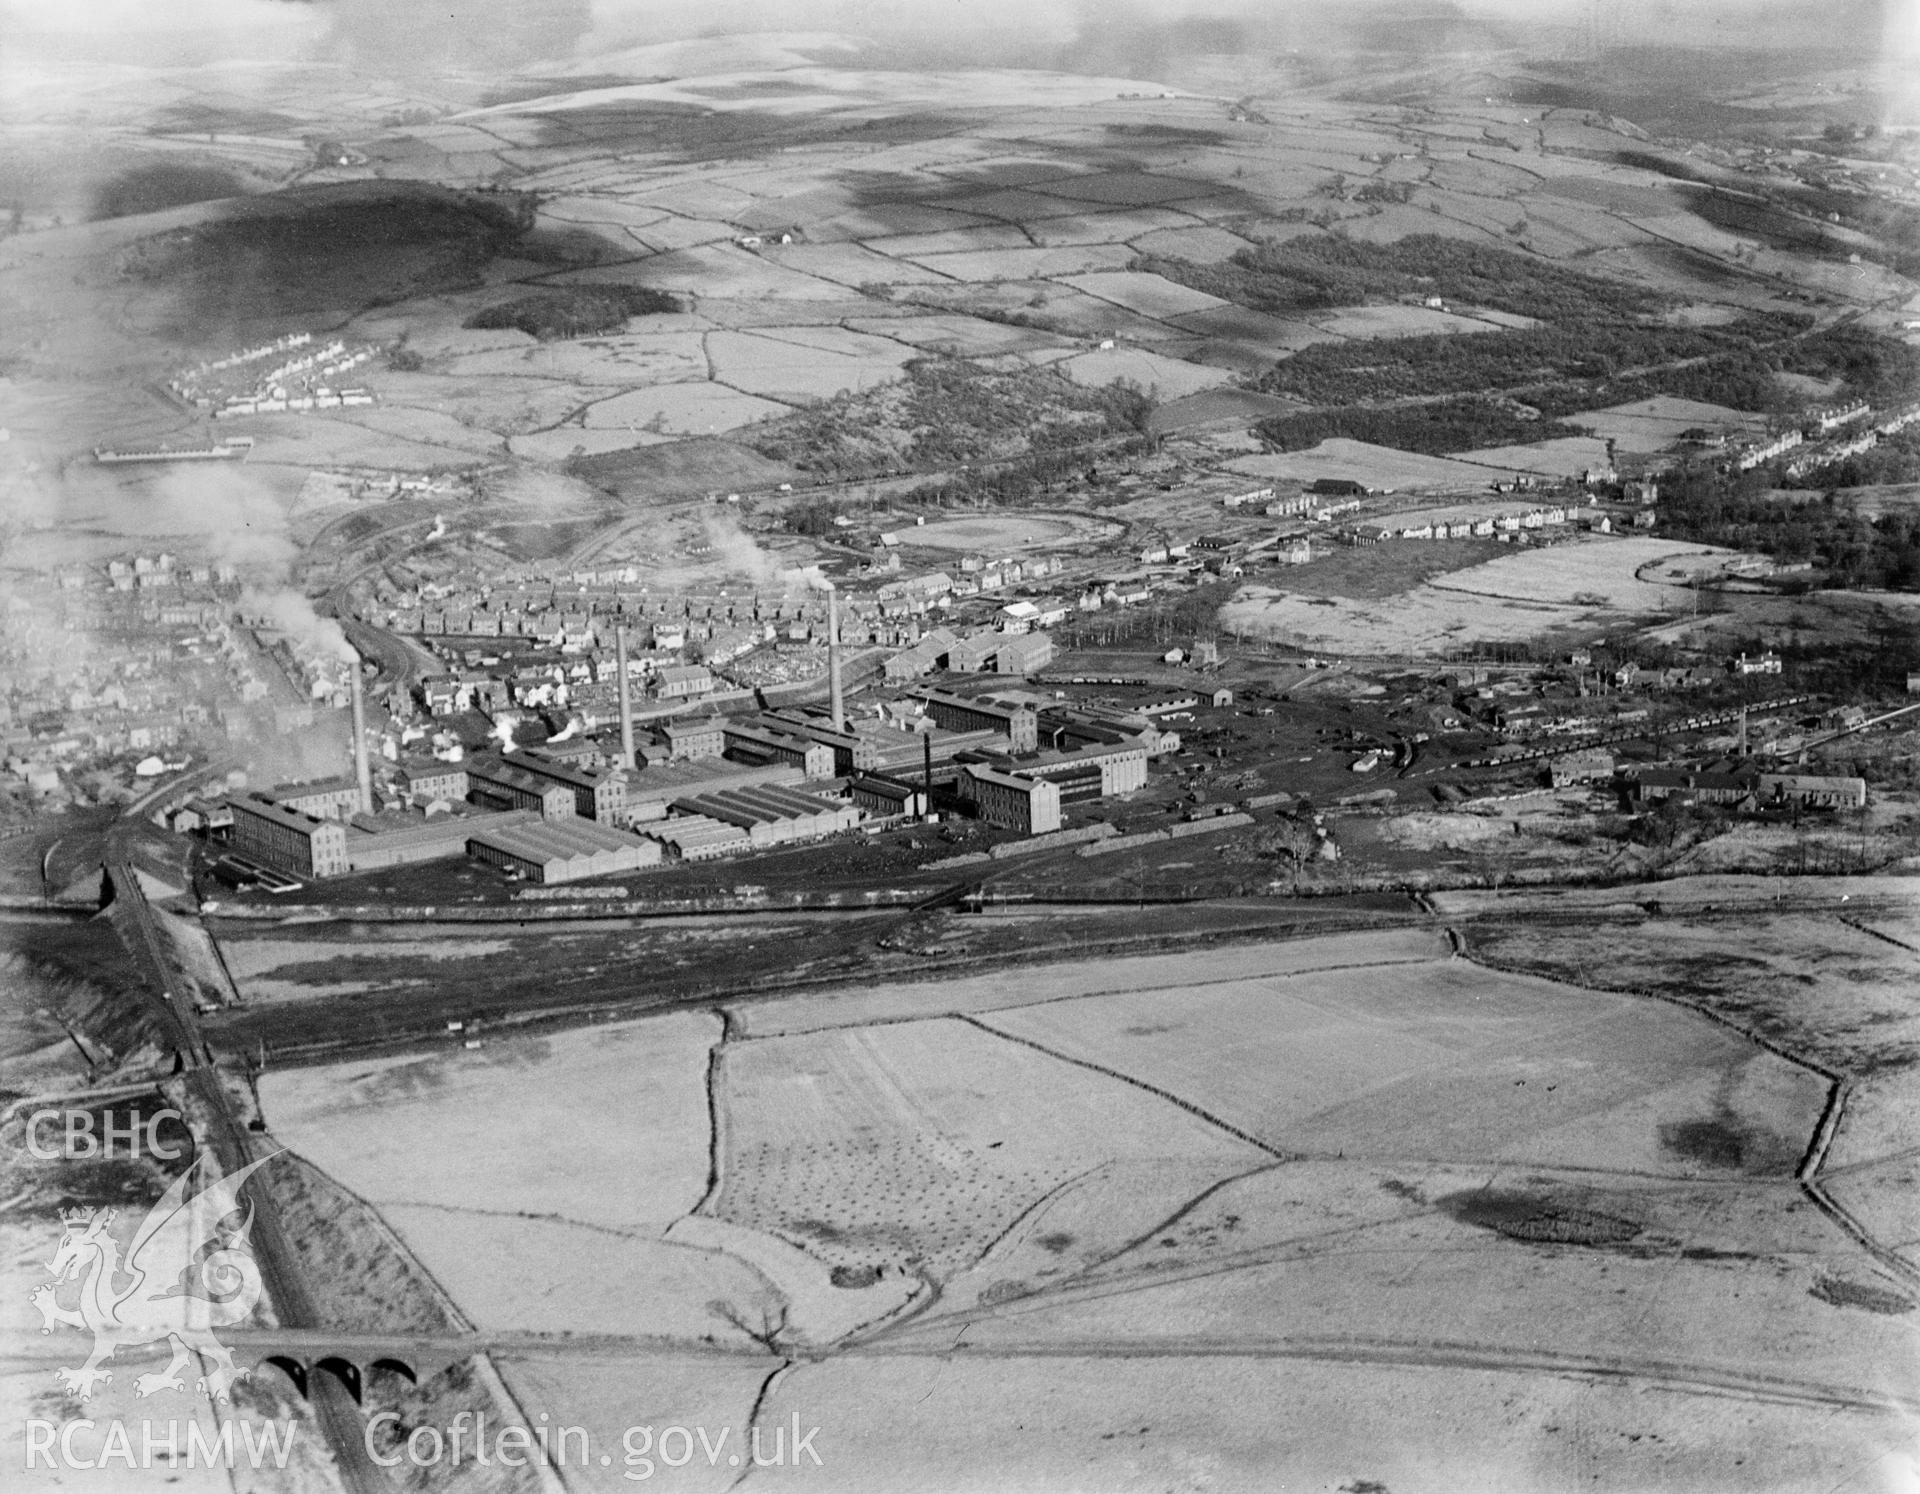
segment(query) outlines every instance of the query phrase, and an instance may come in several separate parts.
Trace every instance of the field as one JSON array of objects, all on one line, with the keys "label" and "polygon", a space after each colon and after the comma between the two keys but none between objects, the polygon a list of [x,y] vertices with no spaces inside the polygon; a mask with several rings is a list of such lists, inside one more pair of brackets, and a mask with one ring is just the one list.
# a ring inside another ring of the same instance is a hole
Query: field
[{"label": "field", "polygon": [[[1684,574],[1683,554],[1720,554],[1707,547],[1678,547],[1671,541],[1620,539],[1586,541],[1505,554],[1463,569],[1447,567],[1395,592],[1371,585],[1352,595],[1316,593],[1314,564],[1289,579],[1284,589],[1263,585],[1247,585],[1221,613],[1228,625],[1321,651],[1370,655],[1447,654],[1480,642],[1514,642],[1604,631],[1628,618],[1670,614],[1690,604],[1691,593],[1681,582],[1646,577]],[[1440,541],[1393,540],[1384,542],[1374,550],[1429,549]],[[1349,564],[1373,564],[1373,553]]]},{"label": "field", "polygon": [[899,531],[902,543],[911,547],[960,552],[991,552],[995,555],[1010,554],[1026,548],[1048,549],[1094,541],[1111,531],[1111,525],[1079,515],[1021,514],[1003,517],[941,520]]},{"label": "field", "polygon": [[1590,429],[1596,437],[1614,440],[1622,452],[1649,455],[1672,448],[1688,432],[1696,429],[1745,437],[1765,431],[1764,417],[1698,401],[1658,396],[1648,399],[1564,417],[1567,423]]},{"label": "field", "polygon": [[[564,1346],[506,1348],[502,1372],[527,1403],[611,1442],[633,1402],[738,1420],[757,1348],[812,1347],[774,1386],[761,1417],[816,1426],[834,1488],[886,1487],[899,1468],[1019,1471],[1030,1487],[1056,1466],[1107,1470],[1120,1486],[1192,1465],[1229,1395],[1285,1394],[1284,1409],[1206,1450],[1213,1485],[1252,1488],[1275,1457],[1340,1478],[1417,1477],[1397,1448],[1419,1445],[1425,1468],[1486,1467],[1489,1447],[1434,1431],[1431,1418],[1499,1413],[1499,1455],[1534,1488],[1570,1486],[1594,1454],[1562,1427],[1627,1445],[1636,1487],[1739,1488],[1743,1459],[1873,1458],[1898,1444],[1876,1370],[1915,1352],[1912,1320],[1905,1288],[1805,1200],[1792,1180],[1827,1099],[1828,1078],[1787,1054],[1829,1023],[1878,1045],[1904,1040],[1874,1017],[1897,986],[1885,944],[1819,924],[1812,942],[1849,944],[1825,991],[1802,991],[1785,955],[1809,930],[1770,933],[1757,961],[1697,987],[1698,958],[1730,931],[1678,923],[1679,945],[1607,925],[1609,985],[1668,983],[1741,1021],[1768,1005],[1779,1052],[1675,1004],[1560,983],[1592,963],[1598,928],[1467,936],[1476,954],[1553,971],[1512,975],[1454,955],[1437,927],[1028,967],[1018,975],[861,985],[728,1005],[727,1020],[681,1014],[462,1051],[267,1073],[261,1098],[274,1135],[371,1200],[480,1326],[596,1335],[588,1360]],[[1898,1086],[1862,1087],[1835,1141],[1836,1188],[1878,1229],[1912,1231],[1888,1190],[1908,1148]],[[1363,1425],[1339,1407],[1383,1395]],[[648,1356],[623,1358],[619,1338],[648,1340]],[[1666,1393],[1626,1397],[1617,1379]]]},{"label": "field", "polygon": [[1557,603],[1580,602],[1586,596],[1601,599],[1609,607],[1630,611],[1672,611],[1682,598],[1682,591],[1671,585],[1642,579],[1642,575],[1660,574],[1663,561],[1685,570],[1688,557],[1730,555],[1706,546],[1684,546],[1668,540],[1625,538],[1557,545],[1540,552],[1507,556],[1434,582],[1437,587],[1489,597],[1530,602]]},{"label": "field", "polygon": [[1467,450],[1454,454],[1458,460],[1509,471],[1578,480],[1587,471],[1605,471],[1607,461],[1607,450],[1604,441],[1596,438],[1562,437],[1542,442]]},{"label": "field", "polygon": [[262,1107],[276,1138],[373,1205],[472,1320],[486,1327],[681,1335],[728,1331],[704,1304],[723,1298],[750,1315],[765,1288],[750,1268],[662,1241],[668,1225],[698,1204],[707,1186],[708,1156],[702,1076],[719,1026],[708,1016],[666,1017],[642,1029],[576,1031],[549,1039],[500,1038],[474,1053],[452,1045],[442,1054],[270,1073],[260,1083]]},{"label": "field", "polygon": [[1676,1014],[1663,1023],[1632,1002],[1607,1003],[1563,987],[1501,980],[1471,967],[1428,963],[1220,984],[1186,992],[1175,1006],[1159,991],[1050,1004],[986,1017],[992,1028],[1178,1097],[1283,1153],[1366,1158],[1399,1154],[1408,1116],[1422,1116],[1420,1154],[1431,1161],[1495,1160],[1520,1165],[1618,1168],[1646,1175],[1698,1173],[1703,1164],[1669,1139],[1704,1118],[1753,1138],[1746,1153],[1757,1176],[1790,1174],[1821,1104],[1825,1086],[1817,1077]]},{"label": "field", "polygon": [[1499,473],[1490,467],[1443,457],[1431,457],[1342,438],[1325,440],[1309,450],[1241,458],[1227,464],[1232,470],[1259,478],[1308,484],[1325,478],[1357,481],[1376,491],[1429,491],[1478,493],[1485,491]]}]

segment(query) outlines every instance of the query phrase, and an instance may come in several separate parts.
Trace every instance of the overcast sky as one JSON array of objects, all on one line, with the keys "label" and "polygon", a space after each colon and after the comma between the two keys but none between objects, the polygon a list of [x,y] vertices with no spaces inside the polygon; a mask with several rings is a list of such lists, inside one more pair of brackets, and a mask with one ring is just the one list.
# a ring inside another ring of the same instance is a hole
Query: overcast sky
[{"label": "overcast sky", "polygon": [[[1341,22],[1388,10],[1384,0],[896,0],[382,0],[0,0],[0,32],[15,57],[173,64],[240,58],[328,57],[385,67],[398,57],[424,67],[440,61],[486,68],[537,59],[586,59],[625,47],[685,37],[755,30],[832,30],[858,35],[915,33],[952,44],[974,37],[1026,37],[1053,44],[1178,18],[1243,19],[1267,37],[1298,22],[1303,35],[1324,36]],[[1634,39],[1671,38],[1695,44],[1721,37],[1740,45],[1849,35],[1880,38],[1906,55],[1920,57],[1920,0],[1606,0],[1615,13],[1630,18]],[[1582,14],[1586,0],[1406,0],[1395,8],[1458,13],[1490,21],[1565,24]]]}]

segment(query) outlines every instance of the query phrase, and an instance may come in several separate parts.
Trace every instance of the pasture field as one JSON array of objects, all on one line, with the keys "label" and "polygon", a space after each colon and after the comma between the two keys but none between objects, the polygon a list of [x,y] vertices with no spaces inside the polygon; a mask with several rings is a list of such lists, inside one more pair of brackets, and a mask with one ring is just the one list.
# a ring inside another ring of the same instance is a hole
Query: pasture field
[{"label": "pasture field", "polygon": [[[696,329],[646,332],[619,336],[538,343],[520,333],[518,347],[455,356],[445,367],[446,374],[458,378],[494,376],[541,377],[586,384],[630,384],[706,376],[707,368],[704,353],[704,325]],[[413,376],[390,376],[390,386],[397,395],[411,388]]]},{"label": "pasture field", "polygon": [[1192,290],[1158,275],[1135,271],[1064,276],[1066,282],[1090,294],[1142,315],[1159,319],[1167,319],[1222,309],[1230,304],[1216,297]]},{"label": "pasture field", "polygon": [[1032,247],[1032,241],[1020,228],[1012,224],[992,222],[970,227],[923,233],[905,233],[870,236],[865,242],[866,248],[892,258],[904,259],[952,253],[983,252]]},{"label": "pasture field", "polygon": [[826,399],[845,390],[865,389],[897,378],[900,367],[915,355],[912,349],[880,338],[859,338],[857,334],[840,334],[845,339],[859,339],[859,353],[838,352],[781,337],[744,332],[715,332],[707,338],[707,350],[717,380],[751,394],[788,403],[803,403]]},{"label": "pasture field", "polygon": [[[1077,1352],[1047,1344],[985,1356],[869,1353],[807,1366],[777,1382],[764,1408],[768,1424],[798,1412],[807,1424],[860,1426],[863,1434],[842,1444],[821,1439],[826,1468],[782,1471],[795,1490],[882,1494],[899,1489],[901,1469],[925,1470],[973,1488],[1152,1490],[1193,1484],[1236,1494],[1273,1488],[1273,1468],[1284,1463],[1292,1486],[1318,1490],[1375,1489],[1431,1494],[1474,1488],[1614,1494],[1754,1494],[1754,1467],[1766,1468],[1765,1486],[1780,1491],[1817,1485],[1837,1467],[1900,1467],[1905,1438],[1895,1419],[1794,1404],[1759,1414],[1745,1400],[1647,1395],[1639,1386],[1581,1378],[1541,1378],[1488,1362],[1425,1367],[1338,1362],[1333,1346],[1231,1358],[1168,1349],[1119,1358],[1088,1342]],[[1845,1494],[1864,1494],[1876,1486],[1866,1476],[1839,1486]]]},{"label": "pasture field", "polygon": [[1273,360],[1285,354],[1314,344],[1336,340],[1336,335],[1305,322],[1235,307],[1224,307],[1217,310],[1182,316],[1174,323],[1182,330],[1257,350],[1261,360],[1257,370],[1263,372]]},{"label": "pasture field", "polygon": [[1182,258],[1200,263],[1212,263],[1226,260],[1242,250],[1252,247],[1248,240],[1216,225],[1171,227],[1136,236],[1130,243],[1139,253]]},{"label": "pasture field", "polygon": [[1156,404],[1213,389],[1228,383],[1230,376],[1225,370],[1175,359],[1143,349],[1119,348],[1093,351],[1067,359],[1062,365],[1065,372],[1078,383],[1100,387],[1122,379],[1129,380],[1155,396]]},{"label": "pasture field", "polygon": [[[1563,634],[1570,638],[1617,624],[1620,615],[1609,608],[1515,602],[1444,590],[1424,582],[1409,591],[1383,597],[1369,588],[1360,598],[1314,593],[1312,568],[1285,591],[1261,585],[1243,587],[1219,614],[1224,626],[1317,652],[1368,656],[1447,655],[1477,643],[1518,642]],[[1436,542],[1395,541],[1410,547],[1428,548]]]},{"label": "pasture field", "polygon": [[844,286],[781,265],[727,242],[686,248],[659,255],[647,263],[648,284],[691,298],[696,309],[702,299],[777,299],[830,300],[845,296]]},{"label": "pasture field", "polygon": [[1576,479],[1588,470],[1606,470],[1607,448],[1603,439],[1582,437],[1563,437],[1532,443],[1475,449],[1453,453],[1453,459],[1508,471]]},{"label": "pasture field", "polygon": [[[545,1037],[499,1037],[481,1048],[269,1072],[261,1082],[261,1103],[274,1136],[377,1206],[394,1205],[441,1211],[490,1210],[565,1219],[618,1232],[654,1235],[699,1203],[708,1182],[705,1063],[720,1030],[711,1016],[679,1013],[644,1024],[581,1029]],[[568,1156],[568,1169],[554,1169],[544,1153]]]},{"label": "pasture field", "polygon": [[1306,450],[1241,458],[1228,464],[1232,470],[1254,477],[1308,484],[1321,479],[1346,479],[1360,482],[1376,491],[1453,491],[1472,494],[1484,492],[1495,474],[1487,467],[1450,458],[1426,456],[1345,438],[1332,438]]},{"label": "pasture field", "polygon": [[855,243],[804,244],[769,246],[761,252],[769,262],[848,287],[856,287],[866,284],[914,284],[938,281],[947,277],[914,263]]},{"label": "pasture field", "polygon": [[[717,434],[789,413],[789,405],[743,392],[721,383],[696,380],[652,386],[599,401],[588,408],[583,417],[587,430],[610,430],[622,433],[630,444],[645,437]],[[563,439],[573,427],[560,427],[547,434]]]},{"label": "pasture field", "polygon": [[737,1261],[662,1241],[669,1224],[698,1205],[708,1185],[705,1061],[720,1029],[711,1017],[686,1014],[641,1027],[578,1030],[548,1038],[497,1038],[484,1049],[275,1072],[260,1084],[261,1104],[275,1138],[373,1205],[470,1318],[486,1327],[695,1336],[729,1331],[705,1306],[717,1296],[750,1311],[771,1294],[761,1278]]},{"label": "pasture field", "polygon": [[896,318],[853,318],[846,324],[854,330],[891,338],[918,349],[956,356],[987,356],[1051,345],[1056,341],[1047,333],[957,314],[953,315],[909,315]]},{"label": "pasture field", "polygon": [[1622,451],[1638,454],[1654,454],[1676,445],[1686,431],[1701,429],[1738,436],[1764,432],[1766,417],[1708,403],[1669,396],[1656,397],[1564,417],[1565,422],[1588,429],[1598,438],[1614,440]]},{"label": "pasture field", "polygon": [[1707,556],[1730,558],[1733,552],[1651,538],[1596,538],[1503,557],[1432,582],[1441,589],[1516,600],[1554,604],[1577,603],[1586,596],[1601,599],[1611,608],[1646,611],[1672,610],[1683,597],[1682,588],[1640,578],[1643,570],[1651,574],[1659,562],[1670,560],[1684,570],[1686,557]]},{"label": "pasture field", "polygon": [[1407,1117],[1420,1115],[1420,1154],[1436,1161],[1470,1158],[1672,1174],[1698,1173],[1705,1165],[1667,1140],[1688,1123],[1716,1124],[1748,1137],[1754,1173],[1789,1175],[1817,1118],[1826,1087],[1818,1077],[1682,1013],[1654,1015],[1634,1001],[1501,976],[1466,965],[1435,963],[1285,977],[1188,990],[1174,1003],[1161,991],[1102,997],[989,1014],[986,1025],[1171,1094],[1280,1151],[1351,1157],[1391,1155],[1404,1146]]},{"label": "pasture field", "polygon": [[1090,245],[921,254],[913,262],[953,279],[974,282],[996,283],[1064,277],[1096,271],[1122,269],[1133,257],[1132,251],[1121,245],[1095,244]]},{"label": "pasture field", "polygon": [[594,430],[575,425],[562,425],[509,437],[508,447],[514,454],[538,462],[558,465],[577,454],[599,456],[643,446],[663,444],[680,438],[673,435],[628,427]]},{"label": "pasture field", "polygon": [[1035,241],[1043,245],[1110,243],[1129,244],[1148,234],[1196,227],[1194,218],[1180,211],[1158,208],[1139,208],[1046,219],[1034,224],[1030,230]]},{"label": "pasture field", "polygon": [[[566,1464],[560,1471],[566,1489],[584,1494],[628,1494],[636,1487],[663,1489],[673,1494],[722,1494],[739,1480],[740,1470],[725,1463],[728,1456],[751,1457],[747,1428],[773,1361],[735,1353],[689,1350],[676,1354],[654,1350],[630,1357],[585,1359],[560,1353],[494,1354],[502,1380],[530,1421],[549,1414],[554,1426],[582,1426],[589,1432],[590,1459],[578,1462],[577,1439],[568,1443]],[[715,1468],[700,1451],[687,1466],[675,1469],[644,1453],[629,1465],[627,1454],[647,1442],[624,1443],[628,1429],[640,1421],[657,1427],[702,1427],[717,1441],[725,1428],[728,1439]],[[771,1424],[767,1425],[763,1452],[773,1456]],[[832,1443],[814,1443],[831,1459]],[[781,1468],[783,1483],[797,1470]],[[603,1452],[611,1459],[605,1467],[596,1461]]]},{"label": "pasture field", "polygon": [[1380,305],[1343,308],[1329,312],[1304,313],[1302,320],[1342,338],[1367,339],[1457,333],[1476,333],[1496,330],[1496,324],[1477,318],[1421,306],[1395,306]]},{"label": "pasture field", "polygon": [[718,1076],[723,1146],[719,1192],[707,1209],[718,1217],[783,1238],[833,1264],[948,1277],[969,1266],[1029,1208],[1080,1174],[1106,1162],[1149,1158],[1251,1165],[1260,1151],[1160,1098],[950,1019],[934,1020],[751,1040],[728,1046]]},{"label": "pasture field", "polygon": [[[981,1012],[1092,996],[1168,989],[1193,975],[1190,957],[1183,954],[1058,962],[1039,966],[1011,981],[1002,973],[932,982],[878,983],[795,996],[776,1004],[746,1003],[730,1008],[729,1016],[743,1034],[754,1038],[899,1020]],[[1364,935],[1331,935],[1305,940],[1213,949],[1207,955],[1206,978],[1223,981],[1272,977],[1353,966],[1430,961],[1446,951],[1444,939],[1429,930],[1391,929]]]}]

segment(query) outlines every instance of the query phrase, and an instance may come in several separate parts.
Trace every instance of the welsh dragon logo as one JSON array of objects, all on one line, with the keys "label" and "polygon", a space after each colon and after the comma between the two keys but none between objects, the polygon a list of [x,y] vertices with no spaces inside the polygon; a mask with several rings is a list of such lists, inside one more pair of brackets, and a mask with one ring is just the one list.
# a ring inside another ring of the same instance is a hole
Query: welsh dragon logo
[{"label": "welsh dragon logo", "polygon": [[215,1400],[229,1399],[232,1385],[246,1375],[212,1331],[245,1321],[262,1294],[262,1279],[248,1240],[253,1210],[239,1199],[241,1184],[276,1152],[190,1195],[188,1190],[203,1182],[210,1167],[204,1154],[175,1181],[130,1234],[113,1228],[119,1211],[84,1209],[67,1214],[59,1247],[47,1267],[53,1282],[35,1289],[30,1299],[44,1317],[43,1334],[61,1324],[93,1333],[93,1351],[81,1368],[56,1370],[68,1391],[84,1401],[113,1377],[105,1365],[120,1347],[171,1341],[174,1355],[164,1371],[137,1376],[134,1390],[142,1397],[185,1386],[181,1376],[196,1352],[213,1366],[195,1385]]}]

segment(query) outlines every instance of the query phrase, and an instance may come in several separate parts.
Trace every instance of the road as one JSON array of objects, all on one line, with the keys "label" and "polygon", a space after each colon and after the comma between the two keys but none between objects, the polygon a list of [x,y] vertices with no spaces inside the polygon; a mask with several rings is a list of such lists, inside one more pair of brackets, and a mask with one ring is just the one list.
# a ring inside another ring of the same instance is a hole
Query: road
[{"label": "road", "polygon": [[[133,938],[130,954],[150,975],[155,1013],[172,1039],[193,1108],[208,1127],[207,1141],[229,1174],[255,1160],[251,1136],[233,1113],[231,1103],[187,1002],[173,997],[164,940],[131,863],[118,859],[107,866],[117,904],[123,905]],[[254,1208],[250,1244],[280,1324],[290,1328],[319,1329],[324,1327],[267,1189],[250,1180],[244,1187]],[[348,1494],[391,1494],[392,1485],[368,1454],[360,1410],[344,1385],[331,1375],[315,1375],[308,1390],[316,1422],[331,1451]]]}]

